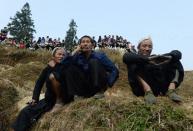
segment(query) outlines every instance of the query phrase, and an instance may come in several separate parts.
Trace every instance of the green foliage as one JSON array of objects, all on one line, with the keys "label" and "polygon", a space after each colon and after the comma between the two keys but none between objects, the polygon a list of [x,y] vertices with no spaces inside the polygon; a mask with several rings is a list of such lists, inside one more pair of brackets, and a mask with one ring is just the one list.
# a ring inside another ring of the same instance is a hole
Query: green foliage
[{"label": "green foliage", "polygon": [[70,51],[72,51],[73,46],[77,45],[76,44],[77,38],[76,34],[77,30],[76,28],[77,28],[76,22],[72,19],[69,25],[69,29],[66,33],[65,42],[65,48]]},{"label": "green foliage", "polygon": [[11,22],[9,23],[8,24],[8,30],[9,30],[11,35],[18,41],[24,40],[25,42],[26,43],[30,41],[33,37],[33,33],[35,32],[34,25],[34,23],[31,17],[32,14],[31,13],[30,7],[28,3],[26,3],[21,10],[21,12],[17,11],[16,16],[15,14],[14,18],[10,18]]}]

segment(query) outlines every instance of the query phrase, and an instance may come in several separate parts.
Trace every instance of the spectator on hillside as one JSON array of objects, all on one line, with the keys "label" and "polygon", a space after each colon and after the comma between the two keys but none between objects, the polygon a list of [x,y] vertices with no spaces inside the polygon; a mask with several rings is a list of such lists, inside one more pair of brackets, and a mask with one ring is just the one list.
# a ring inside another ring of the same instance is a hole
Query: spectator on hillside
[{"label": "spectator on hillside", "polygon": [[39,45],[41,48],[45,48],[45,39],[46,38],[42,37]]},{"label": "spectator on hillside", "polygon": [[99,36],[98,40],[98,44],[97,42],[99,48],[102,48],[102,38],[103,37]]},{"label": "spectator on hillside", "polygon": [[166,95],[172,100],[176,102],[181,102],[182,98],[178,95],[176,93],[176,88],[179,86],[183,79],[184,75],[184,71],[181,63],[180,62],[181,57],[182,53],[177,50],[174,50],[169,53],[159,56],[161,55],[156,55],[152,56],[150,55],[152,51],[153,47],[152,41],[150,38],[146,38],[139,42],[137,49],[138,47],[138,52],[136,53],[132,51],[125,53],[123,57],[123,62],[127,65],[128,71],[128,79],[132,89],[133,93],[138,96],[145,96],[145,102],[148,104],[152,104],[156,103],[156,99],[155,96],[162,95]]},{"label": "spectator on hillside", "polygon": [[[53,57],[50,63],[53,63],[46,66],[41,73],[37,81],[36,82],[35,87],[33,93],[32,100],[30,101],[28,106],[23,109],[22,110],[19,114],[15,122],[13,123],[12,128],[16,131],[24,131],[29,130],[32,124],[38,120],[42,114],[50,110],[54,111],[56,110],[64,104],[69,103],[72,99],[72,97],[70,97],[65,93],[69,92],[66,90],[65,83],[58,83],[54,76],[54,72],[59,72],[64,69],[61,68],[61,67],[66,67],[67,65],[64,66],[64,62],[62,66],[60,65],[61,61],[66,62],[68,63],[69,59],[69,57],[65,55],[65,50],[62,48],[58,47],[53,50],[52,55]],[[40,93],[44,84],[45,83],[46,83],[46,87],[45,98],[39,101],[39,99]]]},{"label": "spectator on hillside", "polygon": [[111,40],[111,45],[109,45],[113,48],[114,48],[116,44],[116,41],[113,34]]},{"label": "spectator on hillside", "polygon": [[7,27],[3,27],[5,28],[1,30],[1,33],[6,37],[7,37],[8,31]]},{"label": "spectator on hillside", "polygon": [[35,39],[32,44],[32,46],[34,49],[35,50],[39,49],[39,47]]},{"label": "spectator on hillside", "polygon": [[24,49],[25,48],[25,44],[23,40],[20,40],[19,45],[19,49]]},{"label": "spectator on hillside", "polygon": [[100,35],[97,42],[99,43],[102,42],[102,37]]},{"label": "spectator on hillside", "polygon": [[48,45],[49,41],[49,36],[46,36],[45,43],[45,45]]},{"label": "spectator on hillside", "polygon": [[3,41],[2,34],[0,31],[0,43]]},{"label": "spectator on hillside", "polygon": [[91,38],[93,39],[94,49],[97,45],[97,43],[94,36]]},{"label": "spectator on hillside", "polygon": [[93,51],[94,46],[93,39],[89,36],[84,36],[82,37],[81,37],[78,43],[79,44],[76,49],[72,52],[73,58],[73,64],[69,70],[68,71],[66,79],[67,85],[67,87],[70,87],[69,92],[70,95],[76,95],[85,97],[89,97],[93,96],[96,98],[104,97],[104,92],[107,88],[107,86],[112,87],[115,82],[118,78],[119,72],[115,65],[104,53]]},{"label": "spectator on hillside", "polygon": [[15,39],[12,39],[11,42],[11,46],[17,47],[16,46],[17,44]]},{"label": "spectator on hillside", "polygon": [[0,42],[4,41],[7,37],[8,31],[7,27],[4,27],[4,29],[1,29],[0,34]]},{"label": "spectator on hillside", "polygon": [[61,46],[64,47],[65,45],[65,40],[63,39],[61,43]]},{"label": "spectator on hillside", "polygon": [[39,37],[37,41],[38,46],[41,42],[41,37]]}]

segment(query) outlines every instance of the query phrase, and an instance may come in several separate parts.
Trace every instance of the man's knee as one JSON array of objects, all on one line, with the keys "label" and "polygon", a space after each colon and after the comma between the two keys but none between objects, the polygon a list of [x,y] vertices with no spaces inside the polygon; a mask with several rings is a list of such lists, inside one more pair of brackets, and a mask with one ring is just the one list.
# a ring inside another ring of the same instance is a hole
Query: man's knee
[{"label": "man's knee", "polygon": [[99,60],[95,59],[90,59],[89,62],[89,64],[94,65],[96,65],[100,63]]},{"label": "man's knee", "polygon": [[57,72],[52,72],[49,76],[49,80],[53,82],[54,81],[56,81],[61,82],[62,80],[61,74],[60,74]]},{"label": "man's knee", "polygon": [[55,81],[55,77],[53,73],[52,72],[49,76],[49,80],[53,81],[54,79]]},{"label": "man's knee", "polygon": [[135,64],[130,64],[132,65],[128,65],[127,68],[129,72],[135,72],[137,69],[137,65]]},{"label": "man's knee", "polygon": [[131,64],[133,65],[130,65],[126,68],[128,68],[128,79],[131,83],[134,79],[135,81],[137,78],[138,73],[137,66],[136,64]]},{"label": "man's knee", "polygon": [[[89,67],[92,73],[97,73],[98,74],[98,73],[101,74],[102,71],[102,75],[103,73],[105,74],[106,73],[106,71],[103,65],[102,65],[102,63],[98,60],[97,59],[91,59],[89,60]],[[99,72],[100,72],[100,73]]]}]

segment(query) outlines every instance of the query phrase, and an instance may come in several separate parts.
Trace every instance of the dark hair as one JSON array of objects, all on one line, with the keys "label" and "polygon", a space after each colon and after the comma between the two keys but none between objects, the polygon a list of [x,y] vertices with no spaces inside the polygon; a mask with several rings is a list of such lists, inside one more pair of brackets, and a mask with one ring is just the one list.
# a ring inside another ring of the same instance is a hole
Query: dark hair
[{"label": "dark hair", "polygon": [[137,45],[137,49],[139,49],[141,45],[142,42]]},{"label": "dark hair", "polygon": [[79,44],[80,44],[83,38],[89,38],[92,44],[94,44],[94,43],[93,39],[89,36],[87,35],[82,36],[79,40],[78,43]]}]

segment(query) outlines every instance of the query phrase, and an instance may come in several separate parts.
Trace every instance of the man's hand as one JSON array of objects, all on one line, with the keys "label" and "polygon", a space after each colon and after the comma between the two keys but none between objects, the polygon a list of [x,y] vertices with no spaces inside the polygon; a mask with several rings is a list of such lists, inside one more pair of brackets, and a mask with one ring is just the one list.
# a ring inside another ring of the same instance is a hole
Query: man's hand
[{"label": "man's hand", "polygon": [[32,106],[33,106],[37,104],[36,100],[33,99],[28,102],[26,103]]},{"label": "man's hand", "polygon": [[169,53],[172,57],[173,60],[176,61],[181,59],[182,57],[182,53],[181,52],[177,50],[174,50]]},{"label": "man's hand", "polygon": [[73,50],[72,55],[73,55],[81,51],[81,49],[80,45],[79,45],[75,47],[75,50]]},{"label": "man's hand", "polygon": [[54,60],[50,60],[52,61],[49,61],[48,65],[51,67],[55,67],[56,63]]}]

